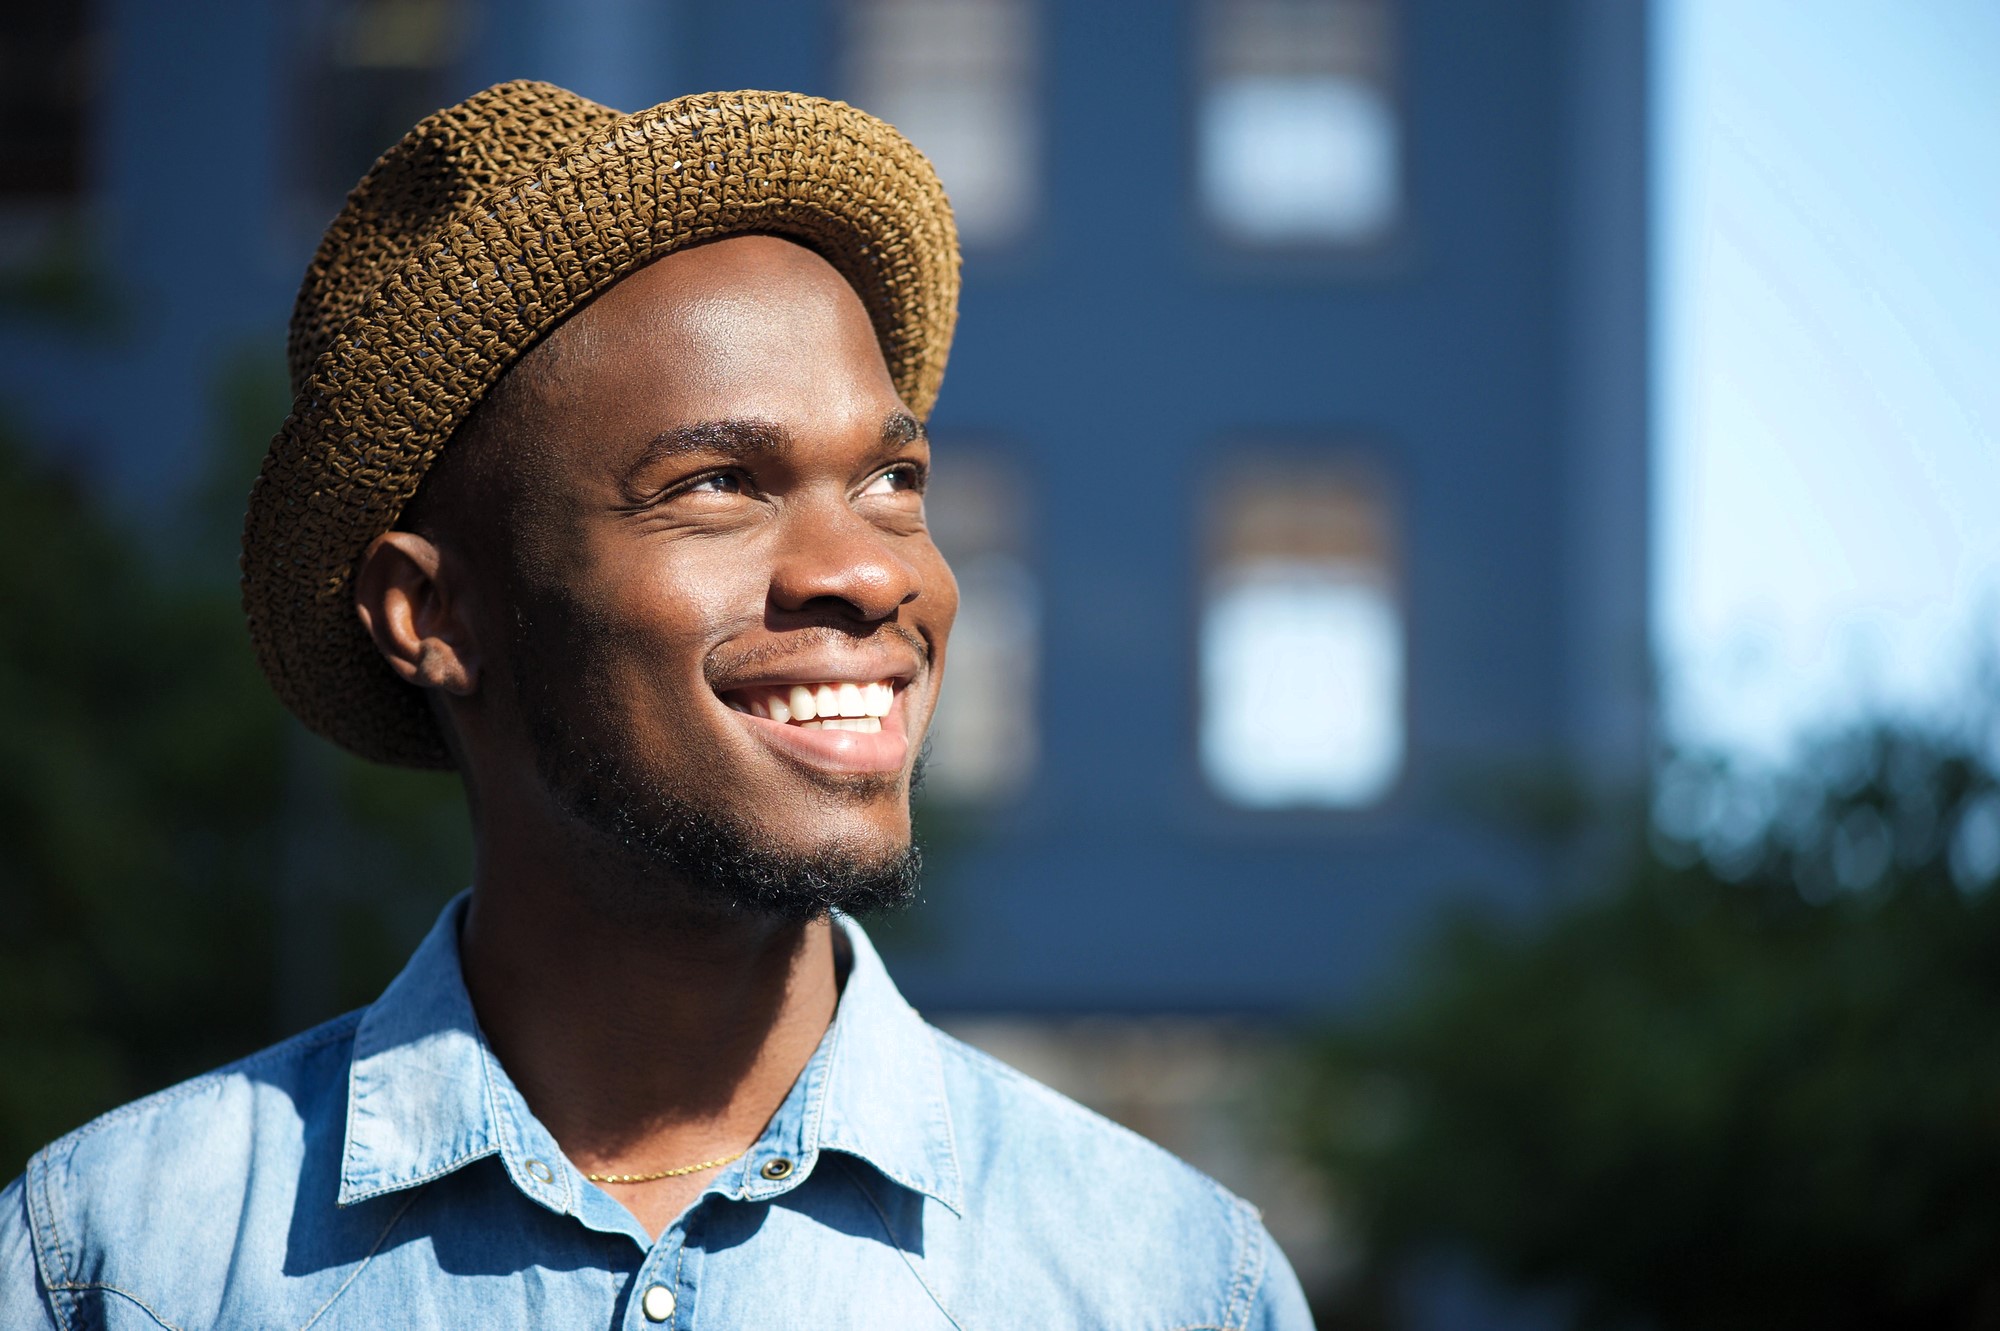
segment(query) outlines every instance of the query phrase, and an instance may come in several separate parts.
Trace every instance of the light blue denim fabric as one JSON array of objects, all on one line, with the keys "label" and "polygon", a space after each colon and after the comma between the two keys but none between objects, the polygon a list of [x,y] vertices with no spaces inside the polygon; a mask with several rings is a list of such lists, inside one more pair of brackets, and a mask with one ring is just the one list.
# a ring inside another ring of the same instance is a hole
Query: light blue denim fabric
[{"label": "light blue denim fabric", "polygon": [[0,1329],[463,1327],[606,1328],[1116,1328],[1120,1331],[1310,1327],[1295,1277],[1250,1207],[1173,1157],[925,1024],[898,994],[860,927],[844,921],[854,958],[833,1025],[761,1139],[655,1242],[614,1198],[582,1178],[525,1103],[480,1033],[461,978],[457,942],[464,897],[449,907],[404,971],[375,1004],[227,1068],[117,1110],[43,1150],[0,1196]]}]

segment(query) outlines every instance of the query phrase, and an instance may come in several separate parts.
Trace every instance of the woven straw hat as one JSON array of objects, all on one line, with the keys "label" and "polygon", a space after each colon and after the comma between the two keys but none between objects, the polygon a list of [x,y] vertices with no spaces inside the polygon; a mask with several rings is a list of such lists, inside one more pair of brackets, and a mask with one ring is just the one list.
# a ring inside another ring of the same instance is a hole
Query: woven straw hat
[{"label": "woven straw hat", "polygon": [[628,116],[542,82],[498,85],[427,118],[378,161],[328,229],[296,299],[288,348],[295,401],[250,495],[242,553],[243,601],[258,659],[281,699],[308,727],[366,758],[411,767],[448,768],[452,763],[424,698],[390,672],[354,614],[352,572],[369,542],[392,527],[455,429],[507,368],[561,321],[640,265],[696,242],[740,233],[777,233],[808,244],[844,275],[868,309],[892,378],[909,408],[924,418],[935,402],[956,317],[959,259],[951,211],[929,162],[890,126],[841,103],[787,93],[750,91],[689,96]]}]

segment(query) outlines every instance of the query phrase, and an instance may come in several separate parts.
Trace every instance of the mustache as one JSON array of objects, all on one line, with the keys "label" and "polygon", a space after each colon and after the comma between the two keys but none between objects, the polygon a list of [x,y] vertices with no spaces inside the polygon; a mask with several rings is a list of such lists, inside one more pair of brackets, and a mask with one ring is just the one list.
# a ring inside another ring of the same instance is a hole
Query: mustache
[{"label": "mustache", "polygon": [[906,625],[886,621],[860,626],[845,622],[831,621],[787,630],[782,638],[724,656],[712,655],[703,663],[704,674],[710,682],[777,665],[818,648],[850,648],[888,638],[907,646],[927,669],[932,664],[932,650],[927,640]]}]

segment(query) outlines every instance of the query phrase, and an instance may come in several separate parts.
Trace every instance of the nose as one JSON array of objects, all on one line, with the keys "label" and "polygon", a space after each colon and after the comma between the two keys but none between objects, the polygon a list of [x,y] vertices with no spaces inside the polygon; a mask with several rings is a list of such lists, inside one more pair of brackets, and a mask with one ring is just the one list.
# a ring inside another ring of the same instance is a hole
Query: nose
[{"label": "nose", "polygon": [[775,609],[796,612],[826,609],[846,618],[867,622],[884,620],[922,594],[921,575],[917,567],[897,552],[894,539],[842,502],[812,505],[790,515],[771,576],[770,597]]}]

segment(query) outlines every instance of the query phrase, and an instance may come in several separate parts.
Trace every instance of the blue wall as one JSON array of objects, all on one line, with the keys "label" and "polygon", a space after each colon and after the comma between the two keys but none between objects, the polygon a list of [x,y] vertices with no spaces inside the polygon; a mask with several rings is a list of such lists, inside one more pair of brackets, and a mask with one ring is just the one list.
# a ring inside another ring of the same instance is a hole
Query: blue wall
[{"label": "blue wall", "polygon": [[[1377,975],[1442,902],[1476,894],[1524,906],[1576,868],[1465,813],[1467,783],[1503,769],[1557,762],[1609,793],[1642,773],[1649,733],[1645,631],[1645,56],[1643,7],[1568,0],[1506,5],[1409,0],[1399,10],[1406,144],[1407,224],[1383,252],[1342,260],[1250,255],[1217,243],[1196,216],[1189,146],[1195,76],[1192,5],[1049,0],[1044,13],[1044,174],[1040,223],[1015,247],[968,254],[962,324],[933,431],[1013,451],[1031,483],[1045,617],[1039,775],[1020,804],[959,826],[940,848],[926,911],[884,933],[912,999],[935,1008],[1300,1010],[1340,1000]],[[110,276],[147,294],[117,335],[49,339],[0,328],[0,389],[56,438],[86,441],[127,503],[193,472],[217,362],[245,344],[280,345],[291,292],[316,237],[281,201],[297,22],[254,0],[164,6],[125,0],[107,9],[111,57],[94,212]],[[1398,512],[1409,639],[1409,755],[1403,780],[1385,805],[1364,813],[1255,815],[1226,808],[1204,789],[1193,745],[1197,537],[1203,486],[1244,438],[1358,447],[1390,476]],[[818,0],[653,4],[630,0],[494,0],[447,97],[505,77],[547,77],[627,108],[704,87],[787,86],[834,95],[836,21]]]}]

